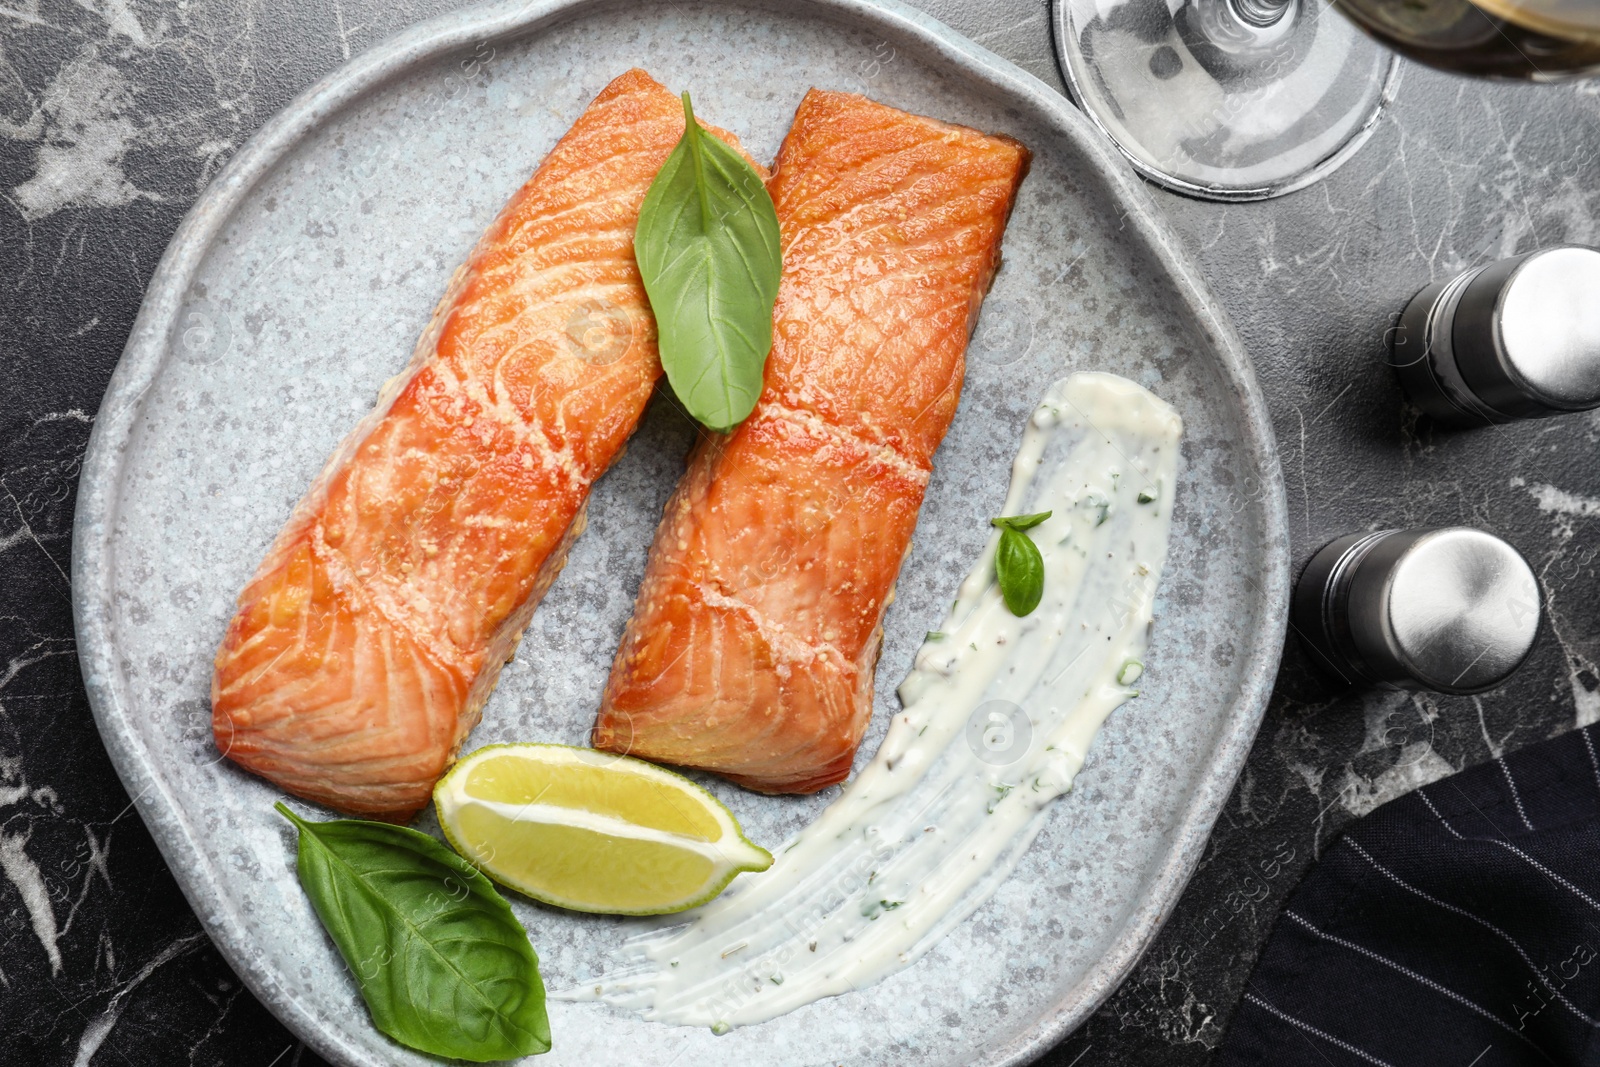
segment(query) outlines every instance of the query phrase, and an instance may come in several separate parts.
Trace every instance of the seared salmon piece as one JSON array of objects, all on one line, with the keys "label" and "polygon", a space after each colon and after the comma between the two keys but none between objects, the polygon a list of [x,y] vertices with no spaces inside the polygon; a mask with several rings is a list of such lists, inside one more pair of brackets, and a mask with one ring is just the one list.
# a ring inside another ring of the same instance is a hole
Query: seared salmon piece
[{"label": "seared salmon piece", "polygon": [[404,822],[421,809],[467,734],[578,532],[589,488],[623,450],[660,374],[654,321],[633,256],[633,236],[641,201],[685,127],[681,101],[643,72],[633,69],[607,85],[508,204],[453,279],[407,370],[387,385],[377,407],[343,443],[297,508],[244,591],[215,660],[212,697],[215,744],[233,761],[301,797],[356,815]]},{"label": "seared salmon piece", "polygon": [[762,792],[811,792],[845,779],[869,718],[883,615],[913,531],[936,449],[954,416],[962,385],[966,343],[998,264],[1002,234],[1030,157],[1019,142],[908,114],[852,94],[811,90],[799,108],[768,186],[781,221],[783,272],[762,395],[752,416],[731,434],[702,440],[665,512],[603,699],[592,741],[599,748],[716,772]]}]

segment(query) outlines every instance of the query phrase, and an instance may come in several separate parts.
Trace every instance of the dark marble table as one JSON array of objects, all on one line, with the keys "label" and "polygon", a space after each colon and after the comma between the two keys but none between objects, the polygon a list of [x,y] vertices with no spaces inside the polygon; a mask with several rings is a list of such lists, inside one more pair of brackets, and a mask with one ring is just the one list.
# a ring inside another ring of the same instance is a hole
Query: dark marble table
[{"label": "dark marble table", "polygon": [[[1450,772],[1600,718],[1600,462],[1600,413],[1463,434],[1437,432],[1404,405],[1384,362],[1383,335],[1407,297],[1428,282],[1492,259],[1560,242],[1600,243],[1600,85],[1488,86],[1408,68],[1395,106],[1364,150],[1329,180],[1277,201],[1230,207],[1155,192],[1234,318],[1259,369],[1282,451],[1296,564],[1340,532],[1413,525],[1472,524],[1499,533],[1528,555],[1547,597],[1547,621],[1535,654],[1508,686],[1476,698],[1449,698],[1391,692],[1332,694],[1305,667],[1293,642],[1257,743],[1194,879],[1150,952],[1105,1007],[1042,1062],[1061,1067],[1082,1063],[1201,1064],[1217,1046],[1281,900],[1340,827],[1386,800]],[[453,5],[451,0],[77,0],[5,0],[0,22],[0,1064],[295,1066],[321,1063],[254,1001],[209,943],[120,787],[91,722],[74,655],[68,576],[74,489],[90,427],[155,263],[191,202],[242,142],[276,110],[323,73],[402,27]],[[1035,0],[921,0],[927,10],[1057,87],[1062,83],[1050,51],[1047,8]]]}]

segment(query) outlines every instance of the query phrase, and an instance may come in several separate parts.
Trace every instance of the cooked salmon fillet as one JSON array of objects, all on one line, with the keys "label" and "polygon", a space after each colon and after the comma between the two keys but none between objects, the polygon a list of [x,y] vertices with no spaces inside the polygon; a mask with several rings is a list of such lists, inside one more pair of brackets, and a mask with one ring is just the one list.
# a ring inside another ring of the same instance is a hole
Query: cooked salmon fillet
[{"label": "cooked salmon fillet", "polygon": [[869,718],[882,618],[913,531],[936,449],[954,416],[962,385],[966,342],[999,261],[1000,241],[1030,154],[1016,141],[908,114],[852,94],[811,90],[799,108],[769,184],[783,235],[783,272],[762,396],[750,418],[731,434],[702,440],[665,512],[604,696],[592,739],[595,747],[717,772],[763,792],[811,792],[844,779]]},{"label": "cooked salmon fillet", "polygon": [[660,376],[655,327],[633,256],[633,232],[645,193],[685,127],[680,101],[642,71],[633,69],[604,89],[505,208],[453,279],[407,370],[387,385],[379,404],[332,457],[242,593],[215,662],[212,692],[214,741],[228,758],[297,795],[352,814],[401,821],[417,813],[466,736],[583,522],[583,507],[592,484],[621,452]]}]

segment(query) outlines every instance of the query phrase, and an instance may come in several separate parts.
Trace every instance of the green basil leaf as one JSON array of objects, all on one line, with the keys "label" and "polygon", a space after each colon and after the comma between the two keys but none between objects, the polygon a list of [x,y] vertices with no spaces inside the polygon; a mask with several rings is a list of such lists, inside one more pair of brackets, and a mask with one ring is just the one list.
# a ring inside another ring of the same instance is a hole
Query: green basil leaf
[{"label": "green basil leaf", "polygon": [[735,149],[697,125],[687,91],[683,96],[686,131],[654,179],[641,208],[635,234],[635,255],[657,324],[661,363],[673,391],[693,417],[718,432],[733,429],[753,410],[762,389],[764,365],[772,345],[773,311],[781,274],[779,227],[774,205],[760,176]]},{"label": "green basil leaf", "polygon": [[301,882],[315,910],[354,975],[377,1028],[403,1045],[439,1056],[482,1062],[508,1059],[549,1051],[551,1042],[538,961],[521,924],[487,878],[431,836],[399,826],[355,820],[308,823],[281,803],[275,806],[299,831],[297,865]]},{"label": "green basil leaf", "polygon": [[1049,518],[1054,513],[1050,511],[1020,516],[991,518],[991,525],[999,528],[1023,531],[1033,528]]},{"label": "green basil leaf", "polygon": [[1038,605],[1042,597],[1044,572],[1041,554],[1029,536],[1011,527],[1003,527],[996,553],[995,563],[999,587],[1006,606],[1017,617],[1029,615]]}]

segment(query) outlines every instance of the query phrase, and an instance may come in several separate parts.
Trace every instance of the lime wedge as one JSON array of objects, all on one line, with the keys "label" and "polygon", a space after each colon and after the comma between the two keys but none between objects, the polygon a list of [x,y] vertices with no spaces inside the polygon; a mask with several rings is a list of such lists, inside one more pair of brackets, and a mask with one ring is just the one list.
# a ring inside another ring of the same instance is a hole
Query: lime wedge
[{"label": "lime wedge", "polygon": [[766,870],[772,863],[771,855],[745,838],[732,814],[708,792],[682,776],[638,759],[569,746],[530,743],[487,746],[459,760],[434,789],[434,800],[445,837],[461,855],[499,883],[548,904],[579,911],[618,914],[661,914],[685,910],[713,899],[741,872]]}]

